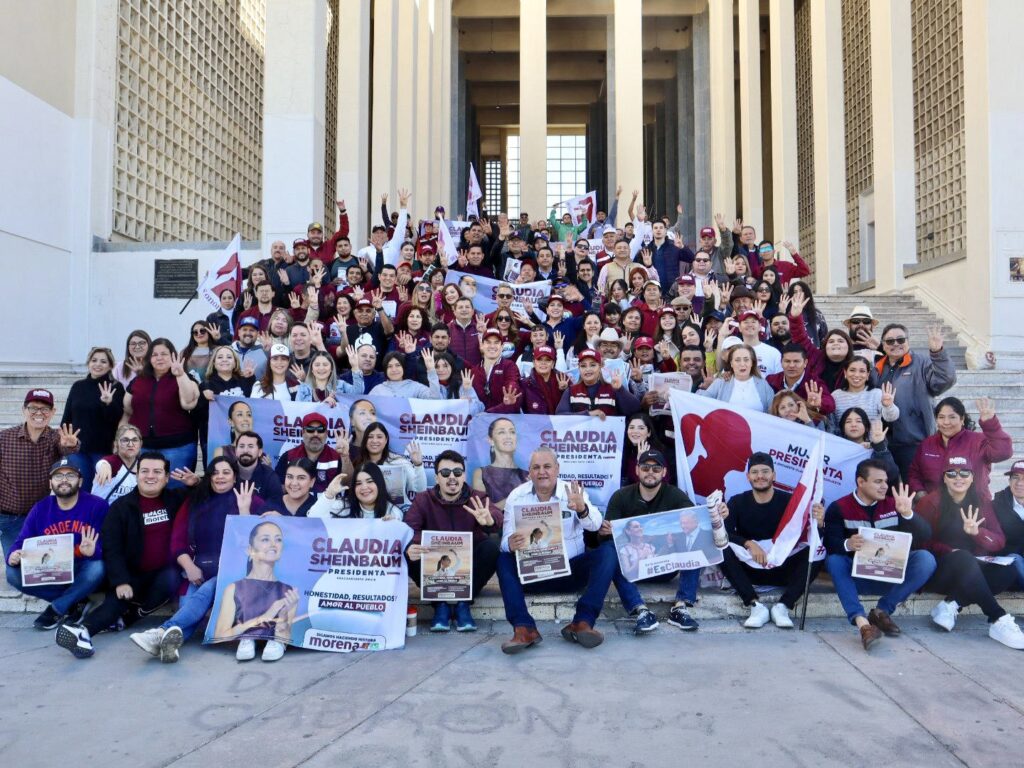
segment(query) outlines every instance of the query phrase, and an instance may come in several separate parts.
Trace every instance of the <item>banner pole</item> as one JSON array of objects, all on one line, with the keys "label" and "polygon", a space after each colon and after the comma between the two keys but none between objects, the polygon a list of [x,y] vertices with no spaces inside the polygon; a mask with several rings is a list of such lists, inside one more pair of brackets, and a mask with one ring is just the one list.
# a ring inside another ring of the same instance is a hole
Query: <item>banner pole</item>
[{"label": "banner pole", "polygon": [[[808,605],[809,595],[809,589],[813,567],[813,558],[815,551],[814,547],[808,546],[809,555],[808,556],[808,565],[805,583],[799,628],[802,632],[804,630]],[[816,524],[812,515],[809,521],[810,526]]]}]

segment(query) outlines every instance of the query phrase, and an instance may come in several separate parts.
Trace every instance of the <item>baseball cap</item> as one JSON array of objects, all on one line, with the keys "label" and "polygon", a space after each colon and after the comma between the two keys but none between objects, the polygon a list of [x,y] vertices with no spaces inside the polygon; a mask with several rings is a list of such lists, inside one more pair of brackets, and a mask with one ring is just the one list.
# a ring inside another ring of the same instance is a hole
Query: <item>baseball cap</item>
[{"label": "baseball cap", "polygon": [[965,456],[948,456],[945,466],[944,471],[953,470],[965,470],[974,471],[973,467]]},{"label": "baseball cap", "polygon": [[70,469],[76,472],[81,478],[81,470],[67,458],[61,458],[50,467],[49,474],[51,476],[56,472],[63,469]]},{"label": "baseball cap", "polygon": [[319,222],[311,222],[307,228],[307,232],[314,230],[318,230],[323,232],[323,224]]},{"label": "baseball cap", "polygon": [[481,340],[487,339],[493,336],[497,337],[500,341],[501,337],[501,334],[499,330],[495,328],[487,328],[481,337]]},{"label": "baseball cap", "polygon": [[[677,313],[673,305],[666,305],[659,308],[658,313],[660,315],[671,314],[676,317]],[[689,301],[684,299],[682,303],[689,304]]]},{"label": "baseball cap", "polygon": [[1010,468],[1005,474],[1008,477],[1015,474],[1019,473],[1024,474],[1024,460],[1018,460],[1013,463]]},{"label": "baseball cap", "polygon": [[706,237],[715,238],[715,232],[712,227],[703,227],[700,231],[700,237]]},{"label": "baseball cap", "polygon": [[592,360],[600,364],[602,363],[602,357],[600,353],[591,349],[585,349],[578,354],[577,359],[580,363],[586,360]]},{"label": "baseball cap", "polygon": [[31,402],[40,402],[45,404],[52,408],[54,405],[54,398],[51,392],[45,389],[32,389],[27,392],[24,399],[24,405],[27,405]]},{"label": "baseball cap", "polygon": [[316,423],[320,423],[326,426],[328,422],[326,418],[317,412],[313,412],[303,416],[301,423],[303,427],[309,426],[311,424]]},{"label": "baseball cap", "polygon": [[556,301],[564,306],[565,301],[564,297],[557,293],[552,293],[547,299],[543,306],[549,305],[552,301]]},{"label": "baseball cap", "polygon": [[556,354],[553,348],[545,345],[536,348],[533,355],[535,360],[542,357],[546,357],[553,360],[556,358]]},{"label": "baseball cap", "polygon": [[291,353],[289,349],[286,345],[278,343],[271,346],[270,353],[270,357],[284,356],[285,357],[291,357]]},{"label": "baseball cap", "polygon": [[371,300],[365,297],[358,300],[355,305],[357,309],[367,307],[372,308],[373,304]]},{"label": "baseball cap", "polygon": [[434,245],[428,242],[423,242],[419,247],[420,253],[436,253],[436,249]]},{"label": "baseball cap", "polygon": [[259,328],[259,322],[256,318],[252,317],[246,317],[241,319],[239,323],[239,327],[248,326]]},{"label": "baseball cap", "polygon": [[654,347],[654,342],[652,338],[648,336],[639,336],[634,343],[634,349],[638,349],[642,347],[653,349]]},{"label": "baseball cap", "polygon": [[652,449],[641,454],[638,460],[638,464],[643,464],[649,462],[654,462],[663,467],[667,467],[668,465],[664,456],[660,451]]},{"label": "baseball cap", "polygon": [[752,467],[762,465],[768,467],[774,471],[774,462],[771,456],[767,452],[759,451],[753,453],[749,458],[747,464],[747,470],[749,471]]},{"label": "baseball cap", "polygon": [[696,281],[693,275],[689,274],[680,276],[677,280],[678,285],[695,285]]},{"label": "baseball cap", "polygon": [[739,314],[737,318],[737,322],[742,322],[747,319],[755,319],[759,322],[762,320],[758,313],[752,310],[747,310]]},{"label": "baseball cap", "polygon": [[396,270],[405,267],[412,269],[412,263],[406,260],[403,260],[397,264]]},{"label": "baseball cap", "polygon": [[300,246],[304,246],[308,247],[309,244],[307,240],[303,238],[298,238],[293,241],[293,249]]}]

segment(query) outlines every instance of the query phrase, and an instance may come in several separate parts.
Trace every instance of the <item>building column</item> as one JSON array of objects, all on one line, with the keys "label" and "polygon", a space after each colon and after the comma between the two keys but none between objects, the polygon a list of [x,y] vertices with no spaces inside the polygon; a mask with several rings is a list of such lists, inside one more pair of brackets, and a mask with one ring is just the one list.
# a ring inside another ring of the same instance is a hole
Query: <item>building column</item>
[{"label": "building column", "polygon": [[[693,130],[693,150],[694,208],[695,224],[690,235],[696,237],[698,229],[713,224],[711,169],[711,106],[710,83],[710,36],[709,13],[706,8],[702,13],[693,17],[692,58],[691,80],[693,84],[692,94]],[[727,215],[732,212],[719,212]]]},{"label": "building column", "polygon": [[520,89],[520,206],[535,220],[546,216],[547,148],[547,51],[546,0],[520,0],[520,55],[519,59]]},{"label": "building column", "polygon": [[419,111],[422,100],[417,99],[418,67],[419,62],[418,45],[418,21],[417,4],[409,0],[400,4],[400,11],[396,20],[397,36],[392,42],[396,49],[396,89],[389,94],[395,105],[394,119],[395,153],[395,194],[393,200],[389,198],[389,209],[398,209],[397,188],[413,190],[416,186],[417,140],[420,129]]},{"label": "building column", "polygon": [[910,0],[884,0],[870,3],[872,114],[875,233],[875,290],[885,292],[903,287],[903,265],[916,263],[916,216],[912,49]]},{"label": "building column", "polygon": [[[1024,91],[1024,74],[1015,55],[1020,29],[1024,27],[1024,5],[1014,0],[975,0],[963,15],[965,146],[966,174],[966,261],[939,268],[951,275],[941,282],[946,289],[950,304],[963,312],[968,332],[975,337],[967,353],[977,360],[986,349],[975,349],[975,339],[996,353],[999,367],[1019,371],[1024,360],[1024,334],[1021,330],[1020,308],[1024,302],[1024,281],[1011,275],[1011,266],[1024,256],[1024,230],[1019,213],[1024,207],[1024,193],[1018,181],[1024,174],[1024,157],[1020,144],[1020,126],[1024,121],[1024,111],[1019,94]],[[922,274],[920,278],[931,277],[939,284],[939,270]]]},{"label": "building column", "polygon": [[[370,222],[378,220],[378,207],[379,195],[387,193],[396,203],[397,142],[396,127],[398,74],[396,37],[398,33],[399,0],[374,0],[373,25],[373,55],[371,67],[373,92],[377,97],[373,99],[370,141],[371,153]],[[366,73],[353,73],[364,77]]]},{"label": "building column", "polygon": [[738,0],[739,18],[740,124],[742,215],[744,223],[754,227],[760,238],[764,233],[764,212],[761,113],[761,49],[758,0]]},{"label": "building column", "polygon": [[[262,243],[264,253],[269,252],[270,242],[283,239],[290,247],[292,239],[306,235],[306,224],[323,218],[325,149],[326,26],[327,8],[325,0],[297,0],[289,3],[271,3],[267,4],[264,65],[263,121]],[[304,56],[295,56],[301,50]]]},{"label": "building column", "polygon": [[736,174],[734,46],[732,0],[708,0],[710,64],[709,70],[711,126],[710,130],[712,210],[730,219],[737,213]]},{"label": "building column", "polygon": [[678,193],[680,164],[678,151],[679,145],[678,128],[679,124],[677,99],[678,91],[676,83],[672,80],[666,80],[663,85],[665,104],[665,123],[663,129],[665,137],[664,154],[665,179],[663,193],[665,200],[664,213],[669,216],[673,225],[678,217],[675,208],[682,201]]},{"label": "building column", "polygon": [[787,239],[799,246],[798,164],[797,145],[795,45],[794,9],[792,0],[769,0],[771,81],[770,86],[772,133],[772,183],[773,237],[776,241]]},{"label": "building column", "polygon": [[622,185],[624,198],[631,196],[633,190],[644,190],[644,149],[643,94],[641,86],[643,73],[641,40],[642,36],[642,20],[639,4],[631,0],[614,0],[613,13],[608,19],[609,28],[608,53],[609,81],[615,83],[609,90],[608,112],[609,130],[609,186],[612,191],[618,185]]},{"label": "building column", "polygon": [[431,90],[435,82],[433,68],[434,63],[433,38],[435,4],[433,0],[417,0],[417,25],[416,30],[417,42],[416,75],[414,87],[417,100],[417,113],[415,117],[415,156],[412,207],[416,217],[430,217],[436,203],[431,200],[430,159],[435,150],[435,140],[433,114],[437,106]]},{"label": "building column", "polygon": [[683,205],[683,238],[685,242],[691,242],[696,238],[694,159],[695,147],[694,126],[694,105],[693,48],[692,43],[689,48],[681,50],[677,53],[676,103],[677,107],[677,156],[678,168],[677,188],[678,201]]},{"label": "building column", "polygon": [[432,86],[428,91],[433,102],[431,113],[431,126],[432,145],[428,153],[429,165],[428,176],[429,190],[428,201],[418,201],[417,210],[425,203],[428,207],[424,214],[432,217],[435,206],[444,205],[447,209],[450,192],[452,141],[451,127],[452,113],[452,21],[450,3],[431,0],[433,8],[432,55],[433,63]]},{"label": "building column", "polygon": [[370,212],[372,208],[369,185],[369,138],[370,130],[369,97],[370,89],[369,78],[359,75],[370,69],[370,11],[364,0],[339,0],[339,11],[337,128],[336,135],[336,191],[338,198],[346,201],[350,225],[350,237],[355,251],[365,243],[369,233]]},{"label": "building column", "polygon": [[811,4],[811,39],[812,101],[813,105],[816,293],[832,293],[847,283],[847,259],[844,95],[842,53],[841,0],[819,0]]}]

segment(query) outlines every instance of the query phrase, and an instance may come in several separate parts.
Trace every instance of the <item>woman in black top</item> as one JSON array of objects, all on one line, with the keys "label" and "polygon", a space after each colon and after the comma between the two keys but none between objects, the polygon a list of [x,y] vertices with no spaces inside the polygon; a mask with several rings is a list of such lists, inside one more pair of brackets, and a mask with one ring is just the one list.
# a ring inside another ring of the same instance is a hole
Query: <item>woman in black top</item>
[{"label": "woman in black top", "polygon": [[124,387],[113,377],[114,357],[110,348],[95,347],[90,350],[87,360],[88,376],[74,383],[70,389],[61,423],[71,424],[73,429],[79,432],[80,445],[77,453],[70,457],[80,471],[82,478],[82,491],[91,492],[96,463],[110,453],[117,427],[123,413]]}]

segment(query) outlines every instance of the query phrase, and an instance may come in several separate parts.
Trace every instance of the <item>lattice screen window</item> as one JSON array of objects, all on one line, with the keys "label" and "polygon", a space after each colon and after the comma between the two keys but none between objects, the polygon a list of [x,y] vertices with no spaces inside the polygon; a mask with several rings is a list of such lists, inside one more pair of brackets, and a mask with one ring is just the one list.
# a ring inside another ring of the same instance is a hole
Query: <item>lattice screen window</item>
[{"label": "lattice screen window", "polygon": [[963,253],[966,249],[964,71],[962,23],[963,0],[911,0],[916,186],[916,231],[918,262],[926,262],[953,253]]},{"label": "lattice screen window", "polygon": [[800,254],[810,265],[813,279],[815,268],[815,225],[813,111],[811,61],[812,45],[810,27],[811,0],[798,0],[795,10],[794,24],[795,28],[795,61],[797,125],[798,169],[798,217]]},{"label": "lattice screen window", "polygon": [[844,91],[846,172],[848,279],[850,286],[860,282],[860,216],[859,211],[860,195],[873,186],[873,146],[871,88],[871,65],[869,0],[842,0],[842,24]]},{"label": "lattice screen window", "polygon": [[338,0],[328,0],[327,25],[325,117],[324,216],[325,236],[333,233],[337,227],[336,152],[338,77],[338,26],[339,20]]},{"label": "lattice screen window", "polygon": [[134,241],[182,241],[225,240],[240,231],[245,239],[258,239],[260,231],[263,72],[265,8],[263,0],[159,0],[120,0],[119,11],[115,144],[113,233]]},{"label": "lattice screen window", "polygon": [[499,158],[484,159],[484,200],[488,212],[505,210],[502,198],[502,163]]}]

